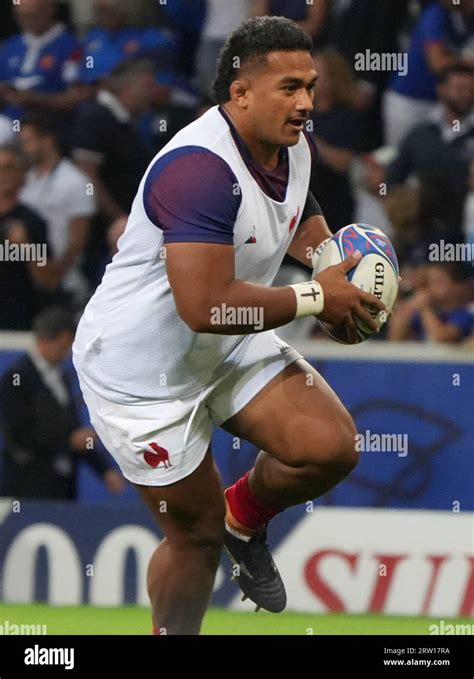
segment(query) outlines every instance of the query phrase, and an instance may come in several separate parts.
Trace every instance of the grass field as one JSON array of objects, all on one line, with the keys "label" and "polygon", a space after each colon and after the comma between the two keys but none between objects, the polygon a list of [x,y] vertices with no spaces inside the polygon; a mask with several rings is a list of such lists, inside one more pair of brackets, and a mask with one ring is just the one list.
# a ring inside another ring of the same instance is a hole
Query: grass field
[{"label": "grass field", "polygon": [[[277,615],[264,612],[240,612],[215,609],[210,609],[205,617],[202,633],[206,635],[276,635],[281,634],[304,635],[309,633],[309,627],[315,635],[346,635],[355,634],[372,635],[429,634],[430,624],[439,623],[439,619],[431,618],[418,618],[372,615],[350,615],[344,614],[318,615],[293,613],[289,612]],[[78,607],[52,607],[44,605],[0,605],[0,625],[5,625],[7,620],[10,625],[46,625],[48,634],[71,634],[98,635],[102,634],[125,635],[146,635],[151,633],[150,613],[148,609],[135,607],[103,608],[82,606]],[[445,624],[473,624],[472,619],[444,619]]]}]

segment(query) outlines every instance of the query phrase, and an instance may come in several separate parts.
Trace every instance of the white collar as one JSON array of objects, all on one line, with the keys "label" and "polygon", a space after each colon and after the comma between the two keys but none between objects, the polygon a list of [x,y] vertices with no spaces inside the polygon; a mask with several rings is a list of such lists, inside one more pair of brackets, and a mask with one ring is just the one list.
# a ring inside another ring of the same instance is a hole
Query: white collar
[{"label": "white collar", "polygon": [[114,94],[108,90],[102,89],[97,93],[97,102],[106,107],[114,116],[119,122],[126,123],[131,122],[131,115]]},{"label": "white collar", "polygon": [[24,40],[29,47],[39,49],[44,46],[51,42],[60,35],[65,32],[66,28],[64,24],[57,22],[49,29],[44,33],[38,36],[30,33],[24,33],[23,36]]},{"label": "white collar", "polygon": [[60,364],[51,364],[40,354],[36,346],[33,346],[30,350],[30,355],[31,359],[42,379],[44,383],[50,390],[60,404],[66,406],[70,401],[70,397],[62,375]]}]

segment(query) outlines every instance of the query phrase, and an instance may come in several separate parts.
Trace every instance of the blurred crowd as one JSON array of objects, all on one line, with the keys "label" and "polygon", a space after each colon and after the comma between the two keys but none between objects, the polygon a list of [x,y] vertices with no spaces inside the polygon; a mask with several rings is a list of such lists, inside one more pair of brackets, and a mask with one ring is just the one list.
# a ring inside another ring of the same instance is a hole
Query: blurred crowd
[{"label": "blurred crowd", "polygon": [[[151,158],[182,128],[212,105],[209,92],[219,52],[230,32],[249,16],[284,15],[298,22],[314,38],[314,61],[320,76],[310,126],[320,154],[310,184],[333,232],[352,221],[377,225],[392,238],[400,258],[402,275],[400,299],[384,339],[474,343],[474,0],[316,0],[168,0],[162,3],[137,0],[25,0],[3,4],[0,31],[0,241],[3,255],[0,270],[0,329],[31,330],[34,317],[45,308],[59,306],[77,315],[90,297],[115,252],[139,183]],[[36,244],[30,253],[48,252],[44,261],[19,261],[13,254],[28,244]],[[287,267],[286,277],[308,276]]]}]

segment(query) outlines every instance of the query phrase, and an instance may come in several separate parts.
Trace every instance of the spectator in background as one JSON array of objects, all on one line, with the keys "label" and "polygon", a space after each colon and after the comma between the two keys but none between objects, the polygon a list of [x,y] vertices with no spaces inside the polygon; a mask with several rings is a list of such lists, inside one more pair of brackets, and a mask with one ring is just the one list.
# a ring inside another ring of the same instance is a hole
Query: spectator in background
[{"label": "spectator in background", "polygon": [[[460,238],[462,211],[468,184],[469,166],[473,155],[474,139],[474,67],[459,64],[448,67],[441,77],[439,89],[440,106],[432,113],[431,117],[415,126],[402,143],[397,156],[387,167],[386,180],[390,187],[403,183],[411,177],[417,178],[421,182],[423,191],[431,196],[424,204],[428,210],[430,205],[434,208],[438,203],[440,196],[444,194],[443,199],[449,213],[445,216],[452,224],[453,238]],[[427,237],[433,239],[432,225],[428,224],[425,228]],[[435,219],[436,214],[431,211]]]},{"label": "spectator in background", "polygon": [[468,273],[459,263],[432,263],[426,267],[426,287],[419,287],[409,299],[398,303],[389,326],[389,340],[427,340],[446,343],[454,343],[459,342],[469,337],[474,326],[474,318],[467,307],[468,295],[468,287],[466,283]]},{"label": "spectator in background", "polygon": [[[355,103],[356,107],[370,116],[370,126],[366,127],[364,144],[367,148],[374,149],[382,146],[383,134],[381,111],[381,99],[391,72],[386,68],[374,68],[370,59],[366,59],[367,50],[369,55],[398,54],[400,50],[400,38],[408,17],[408,7],[413,4],[412,0],[331,0],[328,34],[329,41],[347,60],[352,66],[357,77]],[[359,59],[362,54],[365,64]]]},{"label": "spectator in background", "polygon": [[[144,144],[151,146],[156,150],[162,146],[183,127],[193,121],[199,99],[186,76],[177,72],[177,66],[181,47],[179,34],[164,26],[145,26],[137,25],[140,20],[145,21],[146,15],[138,17],[133,4],[126,0],[94,0],[93,8],[97,25],[86,34],[83,45],[84,54],[80,76],[82,82],[91,85],[100,86],[118,66],[128,60],[146,57],[153,63],[155,79],[150,100],[151,107],[147,114],[139,119],[137,129]],[[167,16],[163,6],[156,10],[162,20]]]},{"label": "spectator in background", "polygon": [[215,77],[217,60],[221,49],[229,34],[239,26],[250,14],[252,0],[207,0],[207,11],[197,55],[197,75],[198,87],[203,97],[209,95],[210,87]]},{"label": "spectator in background", "polygon": [[349,176],[349,171],[356,152],[361,152],[364,124],[362,114],[353,109],[353,100],[355,83],[350,67],[342,56],[333,50],[326,49],[315,54],[315,67],[319,75],[311,120],[318,151],[317,161],[314,165],[310,188],[314,195],[321,205],[330,229],[335,231],[352,221],[354,208],[354,198]]},{"label": "spectator in background", "polygon": [[[20,202],[19,195],[24,182],[26,169],[24,160],[16,148],[0,147],[0,291],[0,330],[29,330],[34,316],[42,307],[45,302],[41,288],[49,285],[50,279],[49,261],[50,253],[47,238],[47,226],[39,216]],[[31,245],[28,258],[21,259],[19,252],[20,246]]]},{"label": "spectator in background", "polygon": [[311,4],[304,0],[254,0],[251,14],[254,16],[262,16],[266,15],[275,16],[284,16],[296,22],[301,28],[309,33],[318,45],[320,42],[320,38],[324,31],[328,17],[329,7],[329,0],[317,0]]},{"label": "spectator in background", "polygon": [[89,83],[95,83],[105,76],[109,75],[113,69],[126,60],[147,57],[153,60],[156,64],[160,64],[163,69],[171,67],[176,51],[175,39],[171,31],[151,26],[138,26],[132,25],[133,21],[130,4],[123,0],[94,0],[93,7],[96,25],[88,31],[83,40],[83,55],[80,76],[81,81]]},{"label": "spectator in background", "polygon": [[412,36],[408,56],[408,69],[406,74],[396,73],[393,77],[384,99],[384,112],[385,142],[390,145],[398,145],[414,126],[432,113],[436,104],[436,79],[448,67],[462,63],[474,64],[474,52],[469,52],[463,58],[463,49],[468,46],[473,34],[474,26],[474,0],[464,0],[458,4],[453,4],[452,0],[439,0],[426,8],[420,17]]},{"label": "spectator in background", "polygon": [[5,444],[5,461],[1,494],[15,497],[73,499],[77,498],[77,481],[79,461],[84,460],[103,478],[110,492],[119,494],[124,488],[124,482],[120,474],[109,465],[107,456],[96,449],[96,435],[93,429],[80,425],[71,385],[61,365],[70,353],[75,331],[75,324],[72,316],[61,308],[51,307],[40,314],[35,320],[33,329],[35,337],[31,352],[12,365],[2,378],[0,385],[1,413]]},{"label": "spectator in background", "polygon": [[[422,241],[420,227],[420,213],[421,193],[419,188],[407,185],[396,186],[385,198],[380,198],[391,227],[392,231],[388,233],[395,247],[401,268],[407,261],[415,266],[424,261],[426,257],[425,247]],[[405,273],[401,273],[404,284],[408,277]],[[366,220],[370,223],[379,225],[377,221]]]},{"label": "spectator in background", "polygon": [[206,14],[206,10],[207,0],[173,0],[173,2],[162,5],[155,5],[158,23],[162,22],[165,18],[174,32],[180,36],[179,43],[180,47],[178,55],[178,70],[191,79],[195,74],[195,68],[196,62],[195,57],[199,42]]},{"label": "spectator in background", "polygon": [[474,67],[466,65],[454,65],[447,68],[440,76],[438,88],[439,102],[430,116],[417,124],[402,141],[396,157],[387,168],[387,180],[390,185],[403,183],[412,175],[435,168],[455,181],[466,185],[474,141]]},{"label": "spectator in background", "polygon": [[62,156],[57,139],[57,120],[52,114],[44,112],[31,112],[22,120],[21,131],[21,141],[22,149],[31,166],[26,176],[25,184],[20,195],[22,202],[36,211],[46,221],[48,242],[52,245],[55,257],[51,264],[54,271],[56,287],[61,286],[73,299],[77,307],[86,302],[88,290],[85,278],[79,269],[80,259],[86,246],[91,220],[96,210],[95,199],[92,194],[90,178],[82,172],[67,158]]},{"label": "spectator in background", "polygon": [[393,159],[395,152],[389,147],[382,147],[377,150],[359,155],[351,167],[351,183],[355,196],[356,202],[353,221],[361,223],[375,224],[385,232],[391,239],[394,235],[394,226],[388,214],[386,202],[385,169],[388,163]]},{"label": "spectator in background", "polygon": [[71,110],[90,93],[77,86],[78,72],[81,54],[78,42],[56,18],[57,5],[51,0],[23,0],[15,6],[15,17],[22,31],[8,39],[0,49],[0,105],[3,113],[14,119],[20,119],[25,111],[25,107],[43,107],[59,110]]},{"label": "spectator in background", "polygon": [[135,127],[135,120],[149,108],[153,94],[154,80],[152,64],[145,60],[131,60],[119,66],[104,83],[98,94],[95,102],[86,104],[78,116],[72,138],[73,158],[77,165],[92,181],[99,208],[99,219],[95,222],[88,253],[89,266],[88,271],[92,284],[97,284],[102,272],[97,270],[106,254],[105,232],[109,223],[119,217],[128,214],[142,177],[154,153],[142,143]]}]

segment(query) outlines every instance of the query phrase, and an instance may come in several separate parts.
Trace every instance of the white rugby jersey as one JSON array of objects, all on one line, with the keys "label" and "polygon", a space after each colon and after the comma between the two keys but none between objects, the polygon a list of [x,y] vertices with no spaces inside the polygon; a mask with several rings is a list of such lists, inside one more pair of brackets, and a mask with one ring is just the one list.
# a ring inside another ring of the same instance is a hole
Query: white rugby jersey
[{"label": "white rugby jersey", "polygon": [[170,242],[209,242],[234,244],[236,278],[271,287],[294,235],[306,203],[310,178],[312,149],[304,133],[296,146],[281,150],[279,166],[286,163],[287,171],[283,188],[278,170],[273,173],[276,188],[280,180],[280,201],[272,188],[272,173],[267,172],[263,182],[255,179],[258,169],[222,107],[214,107],[181,131],[159,152],[149,166],[140,184],[125,231],[119,241],[119,250],[107,268],[102,282],[88,304],[79,325],[73,348],[74,364],[82,380],[102,397],[117,403],[131,403],[146,399],[173,400],[198,392],[215,380],[239,357],[251,335],[225,335],[198,333],[191,330],[178,314],[166,272],[165,245]]}]

